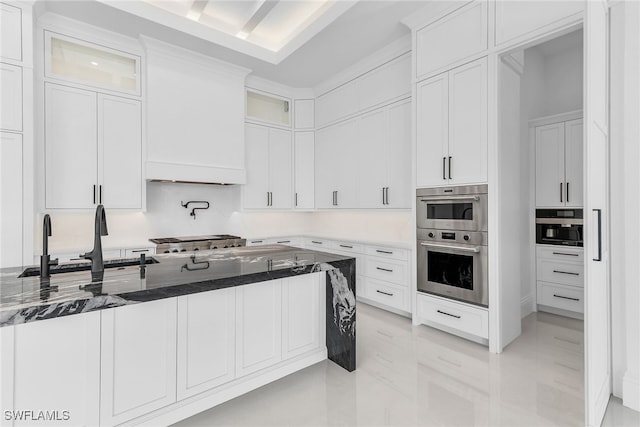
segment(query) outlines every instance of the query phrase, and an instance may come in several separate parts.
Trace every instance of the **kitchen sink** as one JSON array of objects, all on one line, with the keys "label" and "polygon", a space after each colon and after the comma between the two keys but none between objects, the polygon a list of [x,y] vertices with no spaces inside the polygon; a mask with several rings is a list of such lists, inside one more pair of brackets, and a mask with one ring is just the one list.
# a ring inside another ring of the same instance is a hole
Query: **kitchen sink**
[{"label": "kitchen sink", "polygon": [[[91,270],[91,262],[86,262],[70,264],[55,265],[50,267],[50,274],[71,273],[69,272],[86,271]],[[129,258],[123,259],[104,260],[104,269],[113,268],[117,268],[131,266],[140,265],[140,258]],[[40,275],[40,267],[36,266],[34,267],[30,267],[24,270],[18,277],[19,278],[38,276]],[[145,265],[160,263],[155,259],[150,257],[145,259]]]}]

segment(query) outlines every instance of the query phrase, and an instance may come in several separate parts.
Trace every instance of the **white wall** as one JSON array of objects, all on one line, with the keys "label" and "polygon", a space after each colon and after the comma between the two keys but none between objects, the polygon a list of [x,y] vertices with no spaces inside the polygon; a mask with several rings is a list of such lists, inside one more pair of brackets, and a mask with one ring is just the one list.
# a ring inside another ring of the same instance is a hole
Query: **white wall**
[{"label": "white wall", "polygon": [[359,211],[322,211],[313,213],[311,223],[310,233],[315,235],[346,240],[356,240],[410,244],[415,238],[415,230],[412,226],[412,211],[384,212],[374,212],[361,210]]},{"label": "white wall", "polygon": [[636,410],[640,410],[640,307],[639,265],[640,253],[637,243],[640,238],[640,223],[637,215],[640,208],[640,173],[637,166],[640,161],[640,149],[637,144],[640,138],[640,64],[638,53],[640,49],[640,5],[636,2],[620,2],[613,5],[611,12],[611,99],[610,176],[611,188],[610,198],[611,208],[611,270],[613,391],[615,395],[622,397],[624,405]]}]

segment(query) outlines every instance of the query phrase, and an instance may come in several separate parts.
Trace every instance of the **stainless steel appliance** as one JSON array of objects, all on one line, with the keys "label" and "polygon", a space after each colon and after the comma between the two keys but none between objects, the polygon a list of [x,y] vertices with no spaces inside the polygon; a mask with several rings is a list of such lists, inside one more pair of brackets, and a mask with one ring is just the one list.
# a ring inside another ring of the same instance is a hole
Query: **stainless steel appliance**
[{"label": "stainless steel appliance", "polygon": [[154,238],[148,240],[156,244],[156,253],[173,253],[193,251],[246,246],[246,239],[231,235],[206,235],[204,236],[176,237],[164,238]]},{"label": "stainless steel appliance", "polygon": [[472,231],[487,231],[487,196],[488,188],[486,184],[480,185],[453,187],[427,188],[417,190],[417,201],[416,205],[417,217],[417,227],[427,229],[467,230]]},{"label": "stainless steel appliance", "polygon": [[465,186],[466,187],[417,189],[417,286],[419,291],[437,295],[487,307],[488,303],[488,280],[487,185]]},{"label": "stainless steel appliance", "polygon": [[583,247],[583,209],[536,209],[536,244],[546,244]]}]

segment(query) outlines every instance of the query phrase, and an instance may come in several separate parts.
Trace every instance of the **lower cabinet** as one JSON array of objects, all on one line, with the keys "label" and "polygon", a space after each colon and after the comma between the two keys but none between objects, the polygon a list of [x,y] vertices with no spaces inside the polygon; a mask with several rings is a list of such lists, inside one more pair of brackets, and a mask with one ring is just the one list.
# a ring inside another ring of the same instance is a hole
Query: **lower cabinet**
[{"label": "lower cabinet", "polygon": [[238,377],[249,374],[279,362],[282,358],[282,280],[256,283],[236,288],[236,373]]},{"label": "lower cabinet", "polygon": [[488,310],[484,308],[463,303],[418,292],[416,304],[417,317],[421,323],[442,325],[452,331],[457,331],[468,338],[473,337],[487,340],[489,328],[488,325]]},{"label": "lower cabinet", "polygon": [[[2,353],[0,359],[0,405],[3,411],[1,425],[23,426],[28,425],[52,426],[61,425],[99,425],[100,379],[100,312],[94,312],[0,328],[0,346]],[[36,419],[41,415],[47,418]]]},{"label": "lower cabinet", "polygon": [[579,247],[571,247],[536,245],[536,252],[537,298],[538,310],[543,311],[552,311],[556,309],[565,310],[558,313],[580,318],[584,310],[584,249]]},{"label": "lower cabinet", "polygon": [[235,376],[235,302],[236,288],[228,288],[213,291],[182,296],[178,298],[177,361],[177,399],[180,400],[197,394],[233,380]]},{"label": "lower cabinet", "polygon": [[177,298],[170,298],[115,308],[102,311],[101,358],[101,394],[100,425],[115,425],[172,404],[176,401],[176,352]]},{"label": "lower cabinet", "polygon": [[321,302],[324,302],[323,294],[320,284],[320,275],[325,273],[318,273],[283,279],[282,284],[282,356],[283,360],[314,350],[320,346],[321,325],[322,313],[320,313]]}]

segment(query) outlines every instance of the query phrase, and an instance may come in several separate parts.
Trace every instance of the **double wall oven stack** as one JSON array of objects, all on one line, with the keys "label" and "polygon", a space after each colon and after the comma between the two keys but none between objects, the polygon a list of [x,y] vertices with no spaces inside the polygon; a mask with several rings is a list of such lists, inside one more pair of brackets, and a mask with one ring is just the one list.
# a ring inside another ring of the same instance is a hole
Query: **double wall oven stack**
[{"label": "double wall oven stack", "polygon": [[417,189],[417,261],[418,275],[417,286],[419,291],[437,295],[482,306],[488,307],[487,224],[488,189],[486,185]]}]

